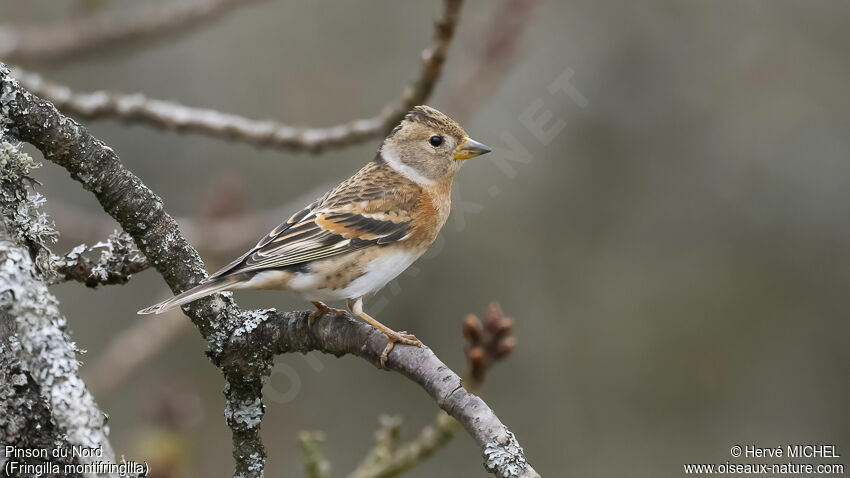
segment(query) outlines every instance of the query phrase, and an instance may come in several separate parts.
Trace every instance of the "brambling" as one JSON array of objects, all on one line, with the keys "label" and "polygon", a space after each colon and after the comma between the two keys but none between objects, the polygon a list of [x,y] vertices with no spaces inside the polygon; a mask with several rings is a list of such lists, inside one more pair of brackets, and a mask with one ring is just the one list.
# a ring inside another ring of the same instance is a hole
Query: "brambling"
[{"label": "brambling", "polygon": [[415,336],[406,332],[395,332],[363,311],[363,297],[380,289],[406,269],[431,246],[446,221],[450,211],[450,195],[453,178],[465,160],[490,152],[488,147],[469,138],[461,126],[444,114],[428,106],[416,106],[384,140],[375,158],[355,174],[275,228],[252,249],[195,287],[161,303],[141,310],[138,314],[158,314],[216,292],[245,289],[293,290],[311,301],[317,310],[310,315],[310,323],[324,313],[345,313],[327,306],[323,301],[346,300],[350,311],[387,335],[388,343],[381,356],[382,367],[396,342],[418,346],[423,345]]}]

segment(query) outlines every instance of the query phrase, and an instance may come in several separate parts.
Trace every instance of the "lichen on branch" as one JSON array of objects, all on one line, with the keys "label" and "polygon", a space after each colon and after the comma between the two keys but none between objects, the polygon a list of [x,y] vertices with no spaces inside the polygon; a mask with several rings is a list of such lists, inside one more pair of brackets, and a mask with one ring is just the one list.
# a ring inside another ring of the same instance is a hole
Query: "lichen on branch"
[{"label": "lichen on branch", "polygon": [[[93,288],[100,285],[121,284],[126,284],[132,275],[147,269],[148,264],[144,256],[138,251],[132,238],[127,234],[116,231],[104,241],[99,242],[90,247],[83,244],[76,246],[68,253],[63,256],[53,256],[51,259],[54,276],[51,282],[76,281]],[[96,260],[91,257],[91,253],[99,251],[99,256]]]},{"label": "lichen on branch", "polygon": [[[0,206],[3,214],[0,224],[0,311],[5,319],[13,320],[15,324],[5,324],[5,327],[14,327],[15,351],[20,362],[38,386],[58,426],[62,429],[69,445],[103,449],[101,461],[114,459],[104,415],[100,410],[79,375],[78,350],[66,332],[67,320],[59,309],[57,300],[48,290],[43,269],[34,258],[50,256],[44,244],[55,235],[40,207],[43,201],[27,191],[27,179],[34,164],[30,158],[21,152],[19,146],[6,140],[4,130],[0,143]],[[0,123],[5,123],[7,108],[0,106]],[[82,457],[81,463],[93,462],[94,457]],[[0,89],[0,102],[5,95]]]}]

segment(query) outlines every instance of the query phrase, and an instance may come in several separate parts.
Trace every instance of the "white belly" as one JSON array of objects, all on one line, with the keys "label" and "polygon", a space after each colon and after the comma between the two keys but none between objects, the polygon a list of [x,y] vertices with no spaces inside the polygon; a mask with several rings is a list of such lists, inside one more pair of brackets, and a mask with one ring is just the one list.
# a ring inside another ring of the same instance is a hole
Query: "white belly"
[{"label": "white belly", "polygon": [[407,251],[396,251],[384,254],[370,261],[364,268],[364,273],[343,288],[336,289],[318,288],[317,280],[320,275],[313,273],[300,273],[290,281],[289,288],[300,293],[308,300],[333,301],[358,298],[381,289],[388,283],[399,275],[421,256],[421,252]]}]

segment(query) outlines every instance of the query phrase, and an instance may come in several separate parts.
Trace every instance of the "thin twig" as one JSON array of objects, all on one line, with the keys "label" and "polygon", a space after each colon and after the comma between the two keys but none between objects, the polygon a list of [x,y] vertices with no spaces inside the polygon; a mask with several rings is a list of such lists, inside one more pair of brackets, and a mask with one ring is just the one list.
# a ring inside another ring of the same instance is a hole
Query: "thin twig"
[{"label": "thin twig", "polygon": [[349,474],[349,478],[358,476],[365,471],[370,470],[377,469],[384,466],[391,460],[399,445],[401,437],[401,432],[402,418],[398,416],[393,416],[381,415],[379,418],[379,427],[375,434],[375,444],[369,451],[358,466],[353,473]]},{"label": "thin twig", "polygon": [[449,441],[462,428],[457,420],[440,410],[432,424],[426,425],[414,439],[403,445],[396,444],[396,448],[386,451],[384,445],[378,442],[354,471],[349,474],[347,478],[387,478],[397,476],[413,467],[434,453]]},{"label": "thin twig", "polygon": [[330,468],[330,464],[323,456],[319,448],[319,443],[325,440],[324,433],[317,431],[301,431],[298,436],[298,440],[305,459],[305,478],[327,478]]},{"label": "thin twig", "polygon": [[360,143],[383,136],[396,125],[409,110],[427,100],[440,76],[459,16],[462,0],[444,0],[442,13],[436,21],[433,41],[422,53],[422,63],[420,73],[403,91],[400,97],[387,105],[378,115],[334,126],[321,128],[298,128],[270,120],[256,120],[208,109],[191,107],[172,102],[148,98],[141,94],[129,94],[101,91],[86,93],[74,92],[70,88],[43,80],[40,75],[15,68],[13,75],[31,92],[52,102],[62,111],[78,118],[91,120],[108,118],[131,124],[142,124],[163,130],[172,130],[182,133],[193,133],[236,142],[244,142],[259,147],[267,147],[285,150],[300,150],[315,153],[331,148],[337,148]]},{"label": "thin twig", "polygon": [[58,61],[66,61],[131,43],[158,42],[190,31],[194,28],[218,19],[234,8],[252,3],[256,0],[181,0],[164,2],[135,11],[97,13],[81,19],[46,25],[33,25],[21,27],[5,26],[0,27],[0,59],[10,62],[30,63],[48,61],[54,64]]},{"label": "thin twig", "polygon": [[[353,354],[376,364],[386,344],[386,336],[376,329],[347,315],[330,320],[318,320],[308,327],[308,312],[242,311],[228,294],[216,294],[184,306],[184,310],[208,342],[207,354],[225,376],[226,419],[233,435],[233,455],[236,462],[235,478],[262,478],[266,453],[260,437],[260,426],[265,409],[261,399],[263,380],[271,371],[272,357],[281,353],[317,350],[337,355]],[[133,237],[141,251],[174,292],[181,292],[195,285],[206,277],[203,264],[197,253],[180,233],[176,223],[166,212],[161,200],[121,163],[116,153],[73,120],[59,113],[56,108],[23,89],[4,65],[0,64],[0,117],[9,119],[9,133],[41,150],[45,158],[63,167],[86,189],[93,193],[103,208]],[[430,349],[399,346],[391,354],[387,366],[419,384],[440,407],[461,423],[482,449],[485,468],[501,478],[534,478],[539,476],[530,465],[515,437],[483,401],[463,388],[460,378],[438,359]]]},{"label": "thin twig", "polygon": [[[52,261],[54,266],[55,275],[52,282],[75,281],[83,283],[87,286],[94,288],[100,285],[126,284],[131,276],[148,268],[148,264],[144,256],[139,252],[130,236],[116,231],[106,240],[89,247],[84,244],[77,246],[64,256],[54,256]],[[100,248],[100,256],[96,261],[84,254]]]}]

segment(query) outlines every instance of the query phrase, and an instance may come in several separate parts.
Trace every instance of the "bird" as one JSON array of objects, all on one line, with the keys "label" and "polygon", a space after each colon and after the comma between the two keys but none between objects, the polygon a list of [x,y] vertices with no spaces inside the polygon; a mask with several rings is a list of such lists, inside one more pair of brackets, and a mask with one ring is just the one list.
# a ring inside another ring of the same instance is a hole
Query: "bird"
[{"label": "bird", "polygon": [[276,227],[244,254],[194,287],[156,305],[140,310],[137,314],[158,314],[218,292],[246,289],[291,290],[310,301],[317,309],[309,315],[308,324],[327,313],[341,314],[345,311],[329,307],[325,302],[346,301],[349,311],[384,333],[389,340],[380,357],[380,365],[384,368],[395,343],[422,347],[422,342],[406,331],[396,332],[378,321],[364,311],[363,298],[379,290],[400,274],[427,251],[444,225],[450,213],[452,181],[465,160],[491,152],[489,147],[470,138],[458,123],[432,107],[421,105],[413,108],[385,138],[374,158],[357,172]]}]

